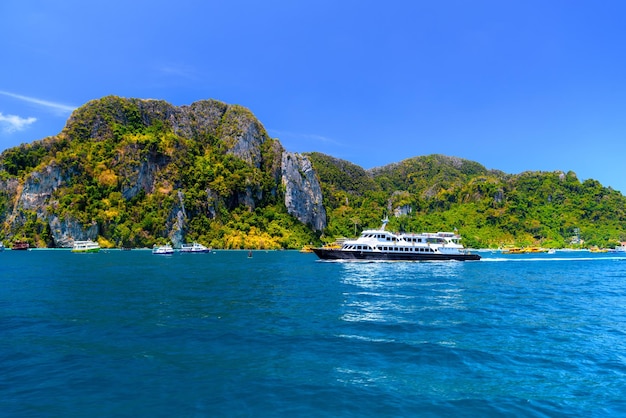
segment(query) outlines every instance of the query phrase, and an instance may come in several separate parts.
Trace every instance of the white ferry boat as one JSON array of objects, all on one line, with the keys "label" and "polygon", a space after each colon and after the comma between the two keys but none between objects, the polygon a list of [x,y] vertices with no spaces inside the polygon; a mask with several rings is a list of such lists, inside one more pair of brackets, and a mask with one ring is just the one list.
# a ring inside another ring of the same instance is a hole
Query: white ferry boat
[{"label": "white ferry boat", "polygon": [[161,246],[158,246],[155,244],[152,250],[152,254],[161,255],[169,255],[174,253],[174,249],[173,248],[170,244],[166,244]]},{"label": "white ferry boat", "polygon": [[199,243],[195,242],[191,243],[193,244],[182,244],[181,247],[180,252],[183,253],[206,253],[211,252],[211,249]]},{"label": "white ferry boat", "polygon": [[462,261],[469,260],[480,260],[481,257],[466,250],[460,242],[461,238],[458,234],[451,232],[423,233],[416,234],[408,233],[395,234],[385,230],[388,219],[384,219],[380,229],[364,230],[358,239],[344,241],[340,248],[314,248],[313,250],[320,259],[327,260],[356,260],[373,261],[377,260],[392,261],[421,261],[452,260]]},{"label": "white ferry boat", "polygon": [[101,249],[98,243],[90,240],[86,240],[84,241],[74,241],[73,247],[71,251],[79,253],[92,253],[97,252]]}]

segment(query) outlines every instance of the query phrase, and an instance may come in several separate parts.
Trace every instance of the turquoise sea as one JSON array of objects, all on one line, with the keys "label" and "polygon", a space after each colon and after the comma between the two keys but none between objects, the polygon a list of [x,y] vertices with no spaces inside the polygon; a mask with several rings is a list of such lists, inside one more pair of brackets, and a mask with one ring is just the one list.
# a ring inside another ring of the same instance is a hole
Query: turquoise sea
[{"label": "turquoise sea", "polygon": [[255,251],[250,259],[246,251],[220,251],[210,254],[180,254],[157,256],[146,250],[106,250],[96,254],[75,254],[64,249],[0,252],[0,415],[10,417],[409,417],[610,417],[626,415],[626,254],[593,254],[586,252],[507,256],[485,252],[479,262],[400,262],[355,263],[318,261],[314,255],[290,251]]}]

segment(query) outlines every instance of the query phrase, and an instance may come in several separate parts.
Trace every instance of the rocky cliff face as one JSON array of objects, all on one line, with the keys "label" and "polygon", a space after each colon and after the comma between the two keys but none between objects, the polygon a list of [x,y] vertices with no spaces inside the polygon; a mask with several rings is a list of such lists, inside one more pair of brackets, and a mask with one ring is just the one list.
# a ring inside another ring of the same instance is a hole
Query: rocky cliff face
[{"label": "rocky cliff face", "polygon": [[289,213],[305,224],[310,225],[315,231],[322,231],[326,226],[326,213],[323,205],[321,188],[315,172],[312,167],[310,160],[306,157],[296,153],[284,152],[282,158],[282,181],[285,188],[285,204]]},{"label": "rocky cliff face", "polygon": [[42,168],[41,170],[33,172],[27,177],[25,181],[17,203],[22,208],[28,210],[34,210],[40,213],[51,196],[54,191],[68,180],[68,173],[62,173],[59,167],[54,163]]},{"label": "rocky cliff face", "polygon": [[71,248],[75,240],[96,240],[99,234],[99,228],[97,222],[92,222],[86,225],[71,217],[60,218],[59,216],[53,214],[47,217],[47,221],[49,225],[54,243],[54,246],[60,248]]},{"label": "rocky cliff face", "polygon": [[98,224],[90,221],[88,225],[84,225],[79,221],[71,217],[60,217],[53,211],[59,202],[53,198],[55,191],[69,182],[72,177],[72,171],[62,171],[58,165],[54,162],[32,173],[26,178],[21,187],[11,188],[6,191],[13,192],[15,204],[8,217],[8,223],[16,227],[24,224],[28,221],[31,214],[48,225],[53,241],[52,245],[56,247],[71,247],[74,240],[96,239],[98,235]]}]

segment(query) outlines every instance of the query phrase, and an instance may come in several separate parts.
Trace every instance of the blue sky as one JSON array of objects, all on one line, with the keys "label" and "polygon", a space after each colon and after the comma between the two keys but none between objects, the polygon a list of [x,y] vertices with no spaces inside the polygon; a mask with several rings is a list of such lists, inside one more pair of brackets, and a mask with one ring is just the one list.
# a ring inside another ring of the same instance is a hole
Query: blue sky
[{"label": "blue sky", "polygon": [[150,1],[6,0],[0,2],[0,45],[3,59],[0,68],[0,150],[60,133],[73,108],[106,95],[162,99],[179,106],[210,98],[250,108],[272,137],[278,138],[287,150],[298,152],[318,151],[370,168],[434,153],[465,158],[511,174],[529,170],[574,171],[581,180],[593,178],[626,194],[624,159],[626,155],[626,29],[626,2],[619,0],[491,0],[389,1],[297,0]]}]

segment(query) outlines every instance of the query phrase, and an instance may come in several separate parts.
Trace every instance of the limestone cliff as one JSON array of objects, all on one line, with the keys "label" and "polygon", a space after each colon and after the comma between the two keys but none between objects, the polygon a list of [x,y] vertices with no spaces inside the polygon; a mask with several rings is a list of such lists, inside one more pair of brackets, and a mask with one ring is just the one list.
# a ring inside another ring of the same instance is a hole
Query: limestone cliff
[{"label": "limestone cliff", "polygon": [[285,188],[285,204],[289,213],[305,224],[310,225],[315,231],[322,231],[326,226],[326,214],[322,200],[322,194],[320,184],[315,172],[312,167],[310,160],[306,157],[296,153],[284,152],[282,158],[282,181]]}]

